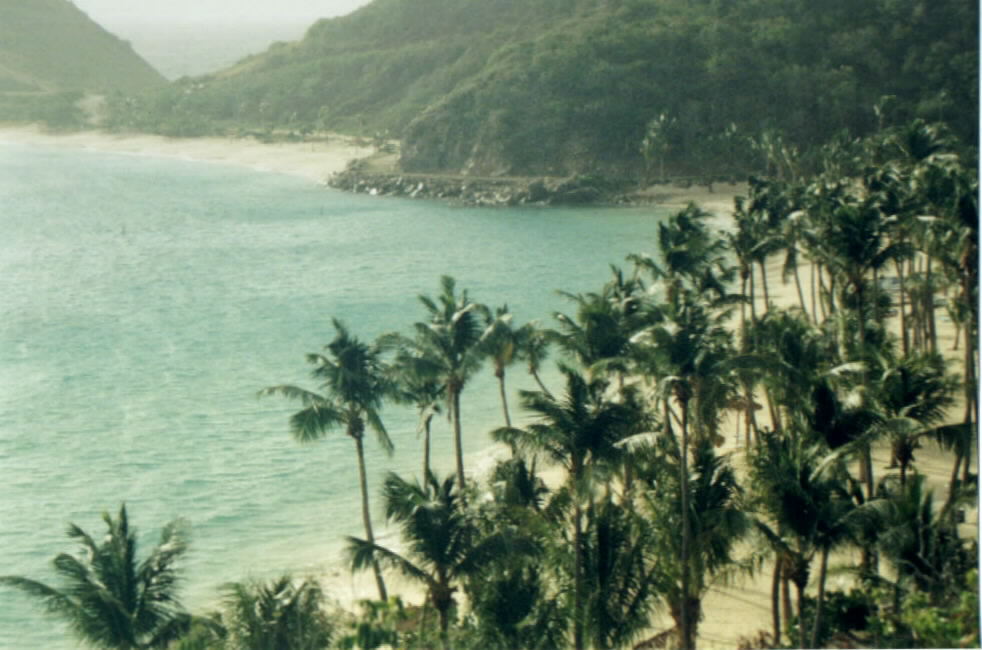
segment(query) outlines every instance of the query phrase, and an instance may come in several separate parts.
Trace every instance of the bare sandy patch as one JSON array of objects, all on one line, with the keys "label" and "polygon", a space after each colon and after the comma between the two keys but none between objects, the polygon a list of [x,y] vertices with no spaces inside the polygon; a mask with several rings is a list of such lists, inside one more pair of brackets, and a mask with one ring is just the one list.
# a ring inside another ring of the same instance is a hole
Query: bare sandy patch
[{"label": "bare sandy patch", "polygon": [[266,143],[250,138],[221,138],[217,137],[175,138],[144,134],[119,134],[100,131],[86,131],[62,134],[46,132],[35,126],[0,126],[0,143],[30,144],[82,150],[177,159],[224,164],[302,177],[322,184],[331,174],[341,171],[352,160],[365,157],[373,153],[373,148],[360,143],[357,139],[340,135],[330,135],[306,142],[288,142]]}]

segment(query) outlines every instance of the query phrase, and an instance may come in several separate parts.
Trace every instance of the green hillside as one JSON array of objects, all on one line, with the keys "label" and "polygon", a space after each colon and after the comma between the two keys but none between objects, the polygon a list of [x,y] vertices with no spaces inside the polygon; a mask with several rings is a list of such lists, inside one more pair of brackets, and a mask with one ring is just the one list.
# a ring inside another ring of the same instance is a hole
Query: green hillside
[{"label": "green hillside", "polygon": [[[946,121],[965,142],[976,143],[978,128],[978,7],[963,0],[741,0],[377,0],[348,16],[317,22],[298,43],[280,44],[217,75],[179,82],[151,95],[115,104],[115,126],[189,135],[243,128],[300,132],[322,129],[401,138],[403,168],[413,171],[459,171],[476,174],[566,174],[580,172],[650,174],[655,167],[677,175],[700,173],[737,174],[765,165],[775,149],[806,154],[844,130],[855,136],[916,117]],[[878,118],[872,109],[884,96],[892,96]],[[641,146],[647,133],[649,145],[645,156]]]},{"label": "green hillside", "polygon": [[0,93],[46,93],[62,91],[111,91],[137,92],[162,85],[165,79],[135,53],[130,45],[103,29],[67,0],[0,0]]}]

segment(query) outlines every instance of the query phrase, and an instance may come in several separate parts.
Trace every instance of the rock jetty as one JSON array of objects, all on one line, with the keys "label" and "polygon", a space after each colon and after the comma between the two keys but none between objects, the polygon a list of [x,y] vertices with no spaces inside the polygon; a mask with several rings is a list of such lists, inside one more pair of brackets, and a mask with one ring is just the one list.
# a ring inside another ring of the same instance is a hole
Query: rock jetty
[{"label": "rock jetty", "polygon": [[456,175],[436,175],[372,171],[361,168],[356,162],[343,171],[332,175],[327,182],[329,186],[346,191],[372,195],[445,200],[460,204],[475,206],[558,205],[616,204],[626,202],[623,184],[591,176],[576,176],[568,178],[534,178],[476,177]]}]

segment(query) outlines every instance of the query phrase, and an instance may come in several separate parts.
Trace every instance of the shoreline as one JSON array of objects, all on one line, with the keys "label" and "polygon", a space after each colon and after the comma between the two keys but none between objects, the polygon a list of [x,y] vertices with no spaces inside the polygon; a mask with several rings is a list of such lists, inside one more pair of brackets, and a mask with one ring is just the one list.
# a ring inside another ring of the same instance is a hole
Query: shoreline
[{"label": "shoreline", "polygon": [[353,160],[366,157],[373,152],[372,147],[359,144],[356,138],[332,134],[325,140],[305,142],[264,143],[252,138],[212,137],[176,138],[140,133],[116,133],[94,130],[59,133],[47,132],[35,125],[0,125],[0,144],[36,145],[105,153],[165,158],[198,162],[214,163],[300,177],[319,184],[325,184],[329,176],[342,170]]},{"label": "shoreline", "polygon": [[[250,137],[242,138],[209,136],[188,138],[176,138],[135,132],[115,133],[93,129],[61,133],[45,131],[38,125],[0,124],[0,144],[33,145],[123,155],[132,155],[221,164],[265,172],[284,174],[302,178],[321,185],[328,185],[331,177],[343,174],[353,162],[373,157],[375,149],[358,138],[331,133],[326,139],[306,142],[262,142]],[[651,207],[679,209],[694,201],[718,218],[728,219],[732,216],[733,198],[747,190],[744,183],[717,183],[713,193],[703,186],[654,185],[631,194],[631,201],[615,204],[627,207]],[[607,206],[611,204],[586,200],[578,204],[582,206]],[[406,193],[407,198],[416,198],[416,194]],[[530,184],[537,179],[530,177],[525,181]]]}]

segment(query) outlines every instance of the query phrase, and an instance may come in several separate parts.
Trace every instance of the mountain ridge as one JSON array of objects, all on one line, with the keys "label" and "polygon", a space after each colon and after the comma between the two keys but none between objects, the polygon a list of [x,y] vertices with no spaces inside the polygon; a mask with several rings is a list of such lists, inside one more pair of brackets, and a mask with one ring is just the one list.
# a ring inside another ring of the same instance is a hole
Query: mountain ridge
[{"label": "mountain ridge", "polygon": [[135,93],[162,86],[166,80],[134,51],[131,45],[104,29],[68,0],[0,0],[0,92],[43,93],[70,91],[109,92],[116,91]]}]

